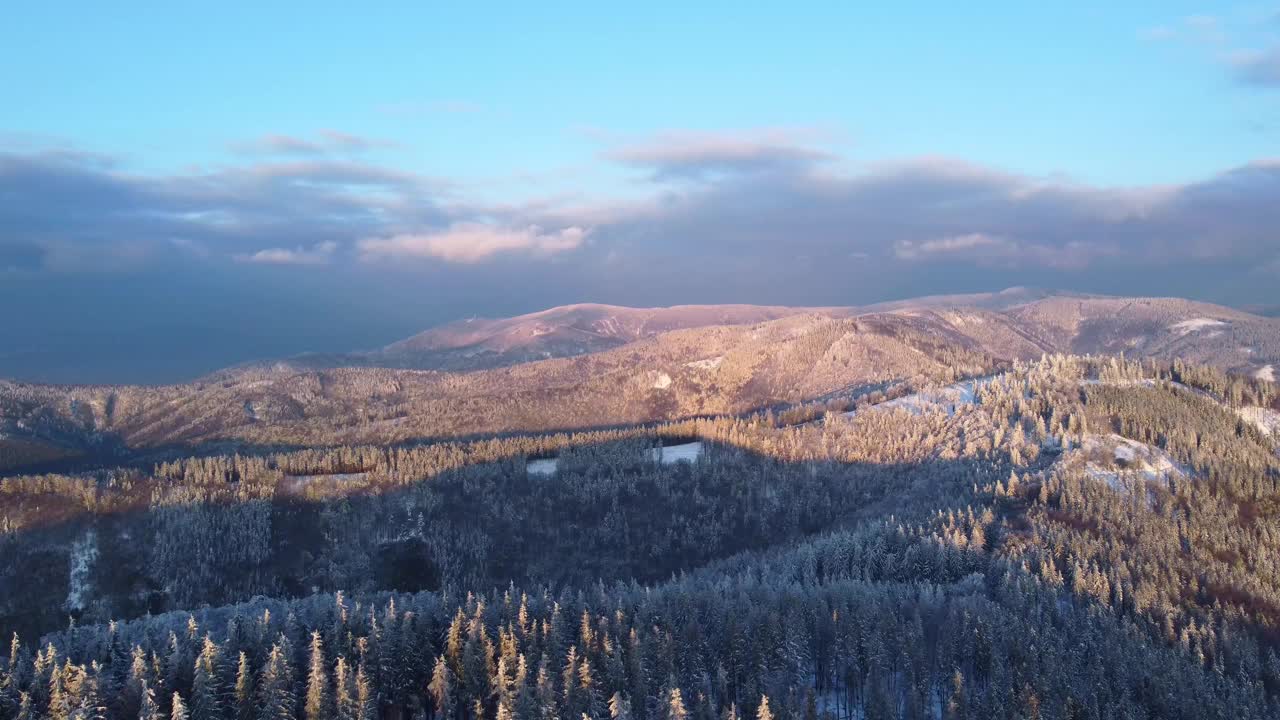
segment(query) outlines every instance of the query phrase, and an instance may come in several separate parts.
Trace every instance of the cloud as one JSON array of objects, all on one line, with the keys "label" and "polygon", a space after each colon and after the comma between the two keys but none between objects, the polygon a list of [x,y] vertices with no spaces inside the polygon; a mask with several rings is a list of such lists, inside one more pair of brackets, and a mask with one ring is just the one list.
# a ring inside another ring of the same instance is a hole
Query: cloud
[{"label": "cloud", "polygon": [[1086,270],[1107,273],[1159,266],[1189,278],[1207,261],[1244,274],[1280,255],[1280,162],[1257,162],[1185,185],[1110,188],[1012,173],[949,158],[923,157],[842,173],[792,135],[764,131],[713,138],[703,134],[668,134],[680,142],[649,141],[622,146],[609,156],[624,167],[644,167],[656,176],[697,179],[642,187],[632,197],[594,204],[584,197],[504,205],[468,203],[447,183],[372,164],[320,156],[163,175],[128,173],[110,158],[72,153],[0,153],[0,267],[9,273],[84,272],[200,264],[289,264],[349,273],[349,266],[336,262],[347,246],[371,271],[434,272],[433,268],[464,266],[478,288],[513,265],[491,260],[556,258],[557,263],[539,263],[531,278],[553,266],[575,269],[565,294],[630,289],[647,304],[684,299],[676,287],[697,288],[710,301],[717,289],[773,287],[779,274],[805,272],[838,284],[840,272],[875,272],[876,283],[933,275],[940,284],[925,291],[952,291],[957,277],[973,283],[1015,272],[1069,274]]},{"label": "cloud", "polygon": [[1187,16],[1175,25],[1159,25],[1139,31],[1140,38],[1155,41],[1178,40],[1205,49],[1216,64],[1222,65],[1236,81],[1244,85],[1262,88],[1280,88],[1280,45],[1273,44],[1263,50],[1242,47],[1239,38],[1243,36],[1257,36],[1257,28],[1277,25],[1280,21],[1280,12],[1261,17],[1255,14],[1251,21],[1228,23],[1216,16],[1204,15]]},{"label": "cloud", "polygon": [[1254,86],[1272,88],[1280,88],[1280,44],[1263,51],[1241,51],[1234,54],[1230,61],[1237,79],[1243,83]]},{"label": "cloud", "polygon": [[504,228],[476,222],[456,223],[440,232],[424,234],[402,234],[384,238],[369,238],[360,241],[358,245],[364,260],[372,260],[410,257],[433,258],[459,263],[478,263],[499,254],[520,253],[547,256],[572,250],[581,246],[587,234],[582,228],[572,226],[553,232],[545,232],[537,226],[518,228]]},{"label": "cloud", "polygon": [[299,246],[293,249],[283,248],[268,248],[249,254],[238,254],[233,256],[236,261],[248,263],[277,265],[320,265],[327,264],[338,247],[337,242],[327,241],[315,245],[308,249]]},{"label": "cloud", "polygon": [[[120,378],[176,377],[178,366],[205,371],[243,359],[374,346],[469,312],[504,315],[583,300],[647,306],[700,301],[839,306],[899,297],[1035,285],[1117,294],[1156,294],[1262,303],[1271,301],[1280,249],[1280,160],[1253,162],[1188,184],[1115,188],[1020,174],[949,158],[920,157],[844,173],[839,162],[769,160],[765,148],[809,148],[806,142],[754,133],[754,143],[734,144],[738,133],[712,142],[628,145],[616,163],[678,180],[638,186],[633,196],[592,203],[590,187],[573,197],[506,205],[470,203],[450,183],[340,156],[292,156],[239,165],[162,174],[131,171],[114,158],[68,151],[0,153],[0,307],[23,307],[24,313],[0,313],[0,334],[16,347],[50,349],[49,326],[64,329],[58,336],[97,338],[110,329],[101,346],[154,348],[170,369],[138,366],[135,351],[115,357]],[[83,342],[55,354],[67,373],[57,377],[48,356],[0,368],[69,380],[84,380]],[[265,284],[250,281],[250,266],[294,265]],[[185,366],[170,350],[179,335],[192,353]]]},{"label": "cloud", "polygon": [[832,158],[830,154],[805,146],[801,141],[806,133],[795,131],[769,130],[765,131],[728,133],[686,132],[669,132],[650,139],[617,147],[603,154],[609,160],[649,171],[653,180],[698,180],[717,176],[800,170]]},{"label": "cloud", "polygon": [[142,175],[125,172],[98,156],[62,152],[0,153],[0,248],[0,257],[10,255],[18,259],[5,265],[34,270],[110,270],[190,260],[196,247],[211,258],[250,257],[262,249],[296,247],[302,237],[315,248],[413,228],[447,225],[455,209],[445,209],[441,183],[374,165],[321,159],[279,163],[273,162],[172,175]]},{"label": "cloud", "polygon": [[963,263],[986,267],[1004,267],[1012,269],[1028,265],[1064,269],[1081,269],[1087,267],[1101,252],[1101,248],[1092,248],[1081,242],[1070,242],[1059,248],[1022,242],[1011,238],[995,236],[978,232],[944,237],[921,241],[903,240],[895,244],[894,255],[901,260],[924,262]]},{"label": "cloud", "polygon": [[381,148],[394,147],[394,143],[387,141],[367,138],[334,130],[321,130],[312,140],[295,136],[278,134],[267,134],[252,140],[232,143],[232,149],[243,154],[310,156],[314,157],[332,154],[344,154],[360,153]]},{"label": "cloud", "polygon": [[776,269],[801,254],[838,261],[854,254],[912,265],[945,260],[956,266],[1073,271],[1083,269],[1185,264],[1205,260],[1246,264],[1280,249],[1280,240],[1272,230],[1280,221],[1280,163],[1255,163],[1191,185],[1103,189],[1061,180],[1021,176],[947,159],[923,158],[846,176],[792,169],[716,181],[667,192],[648,203],[619,211],[611,221],[599,223],[594,231],[599,245],[624,245],[634,253],[678,253],[708,260],[725,257]]}]

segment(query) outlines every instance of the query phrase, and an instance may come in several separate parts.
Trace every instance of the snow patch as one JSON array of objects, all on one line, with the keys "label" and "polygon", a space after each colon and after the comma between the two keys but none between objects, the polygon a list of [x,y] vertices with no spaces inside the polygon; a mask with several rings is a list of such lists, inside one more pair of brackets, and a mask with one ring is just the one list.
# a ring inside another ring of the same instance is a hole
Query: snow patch
[{"label": "snow patch", "polygon": [[92,529],[88,529],[81,538],[73,543],[70,553],[69,589],[65,604],[66,609],[70,611],[83,611],[92,595],[92,586],[91,573],[98,556],[98,546],[96,532]]},{"label": "snow patch", "polygon": [[1269,364],[1254,372],[1254,376],[1256,379],[1274,383],[1276,382],[1275,369],[1273,365]]},{"label": "snow patch", "polygon": [[1169,329],[1181,336],[1183,336],[1211,327],[1223,326],[1228,324],[1220,320],[1209,318],[1196,318],[1182,321],[1169,326]]},{"label": "snow patch", "polygon": [[528,461],[526,465],[526,471],[528,475],[549,476],[554,475],[558,470],[558,458],[542,458]]},{"label": "snow patch", "polygon": [[1186,478],[1191,476],[1190,470],[1176,462],[1163,450],[1150,445],[1132,440],[1116,434],[1104,436],[1087,435],[1078,451],[1095,457],[1101,453],[1111,453],[1115,466],[1092,460],[1086,462],[1085,473],[1092,478],[1105,482],[1114,490],[1127,490],[1125,479],[1157,481],[1167,484],[1172,477]]},{"label": "snow patch", "polygon": [[[872,409],[903,409],[914,415],[920,415],[930,411],[940,411],[953,416],[962,406],[975,404],[978,389],[990,383],[997,376],[988,376],[946,386],[942,388],[923,391],[875,405]],[[847,417],[853,416],[857,411],[851,411],[842,414]]]},{"label": "snow patch", "polygon": [[711,358],[694,361],[685,364],[686,367],[703,370],[713,370],[719,367],[722,363],[724,359],[723,355]]},{"label": "snow patch", "polygon": [[[704,452],[704,444],[700,441],[648,449],[647,457],[652,461],[659,462],[664,465],[669,465],[680,462],[695,462]],[[548,477],[557,473],[559,468],[559,457],[528,460],[526,464],[526,473],[530,476]]]},{"label": "snow patch", "polygon": [[1267,408],[1255,407],[1247,407],[1236,410],[1242,419],[1258,428],[1264,434],[1270,436],[1280,436],[1280,413]]},{"label": "snow patch", "polygon": [[670,387],[672,383],[672,379],[671,376],[665,373],[659,373],[652,386],[655,389],[664,390]]},{"label": "snow patch", "polygon": [[652,460],[658,461],[665,465],[680,462],[694,462],[703,454],[704,448],[702,441],[694,442],[650,449],[649,453]]}]

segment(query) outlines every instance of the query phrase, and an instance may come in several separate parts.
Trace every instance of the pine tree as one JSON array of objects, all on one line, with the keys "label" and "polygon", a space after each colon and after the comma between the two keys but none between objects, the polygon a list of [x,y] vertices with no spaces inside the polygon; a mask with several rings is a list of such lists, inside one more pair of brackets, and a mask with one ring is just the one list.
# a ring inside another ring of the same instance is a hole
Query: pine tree
[{"label": "pine tree", "polygon": [[75,713],[76,720],[107,720],[108,710],[102,696],[100,681],[102,674],[102,667],[95,661],[93,673],[85,678],[79,706]]},{"label": "pine tree", "polygon": [[60,666],[55,663],[51,665],[49,685],[48,717],[52,720],[69,720],[74,704],[74,700],[67,688],[66,677],[72,670],[68,660],[65,665]]},{"label": "pine tree", "polygon": [[292,672],[281,642],[277,642],[272,648],[260,673],[257,685],[258,709],[258,720],[293,720],[295,716],[295,698],[293,688]]},{"label": "pine tree", "polygon": [[253,678],[247,654],[241,650],[239,656],[234,690],[235,716],[236,720],[251,720],[254,714],[254,708],[253,704],[255,691]]},{"label": "pine tree", "polygon": [[757,720],[774,720],[774,716],[770,706],[768,695],[762,695],[761,702],[757,711]]},{"label": "pine tree", "polygon": [[563,692],[561,711],[567,717],[576,717],[584,710],[579,687],[579,659],[576,646],[571,646],[567,652],[565,668],[562,674],[562,686]]},{"label": "pine tree", "polygon": [[608,704],[609,713],[611,720],[630,720],[631,716],[630,704],[623,696],[620,692],[615,692],[611,697]]},{"label": "pine tree", "polygon": [[141,687],[141,704],[139,714],[139,720],[161,720],[162,716],[158,704],[156,703],[154,691],[144,681]]},{"label": "pine tree", "polygon": [[223,715],[221,692],[218,674],[220,648],[207,634],[204,638],[201,652],[197,657],[194,670],[191,697],[191,720],[220,720]]},{"label": "pine tree", "polygon": [[[31,695],[26,692],[21,692],[19,698],[18,710],[14,720],[35,720],[35,714],[32,705],[33,705]],[[147,717],[142,720],[149,720]]]},{"label": "pine tree", "polygon": [[345,658],[340,656],[336,661],[334,679],[335,717],[339,720],[355,720],[359,712],[356,697],[355,683]]},{"label": "pine tree", "polygon": [[189,714],[180,694],[177,692],[173,692],[172,703],[170,716],[170,720],[189,720]]},{"label": "pine tree", "polygon": [[357,720],[378,720],[379,716],[378,700],[362,662],[357,669],[355,682],[356,686],[357,714]]},{"label": "pine tree", "polygon": [[681,691],[678,687],[672,687],[669,692],[666,704],[665,720],[687,720],[688,716],[688,712],[684,703]]},{"label": "pine tree", "polygon": [[332,716],[330,708],[330,697],[328,685],[328,675],[325,665],[325,658],[322,640],[318,631],[313,631],[311,638],[310,661],[304,710],[304,715],[307,720],[326,720]]},{"label": "pine tree", "polygon": [[453,716],[456,702],[454,687],[454,676],[445,661],[445,656],[441,655],[436,660],[428,690],[433,700],[435,711],[438,717],[448,718]]},{"label": "pine tree", "polygon": [[947,702],[946,713],[946,718],[962,718],[967,716],[967,700],[965,690],[964,677],[960,670],[956,669],[953,674],[952,679],[952,692]]}]

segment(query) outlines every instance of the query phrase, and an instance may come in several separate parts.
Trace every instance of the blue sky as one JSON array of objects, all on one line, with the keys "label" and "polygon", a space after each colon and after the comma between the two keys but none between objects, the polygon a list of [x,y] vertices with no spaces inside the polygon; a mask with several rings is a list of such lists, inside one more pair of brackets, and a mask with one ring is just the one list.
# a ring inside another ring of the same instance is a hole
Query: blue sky
[{"label": "blue sky", "polygon": [[[568,301],[854,303],[914,294],[1041,284],[1097,291],[1187,295],[1236,304],[1265,303],[1280,269],[1280,4],[1163,2],[1111,3],[876,3],[694,4],[510,3],[383,3],[356,11],[349,3],[26,3],[7,9],[0,36],[0,303],[24,304],[35,319],[0,321],[14,343],[0,350],[0,374],[50,378],[92,370],[68,348],[102,329],[82,308],[106,292],[134,347],[174,324],[190,327],[191,361],[153,375],[173,379],[260,355],[371,346],[458,316],[516,312]],[[189,291],[162,314],[147,289],[173,284]],[[228,296],[279,317],[260,323],[228,305]],[[65,328],[69,342],[40,334],[49,325]],[[212,332],[218,353],[198,347]]]},{"label": "blue sky", "polygon": [[[1165,1],[1118,3],[984,3],[979,10],[957,3],[769,3],[729,8],[717,4],[643,3],[624,9],[602,3],[382,3],[354,14],[347,3],[81,3],[25,3],[8,10],[0,38],[0,73],[10,101],[4,130],[120,156],[138,170],[237,162],[232,146],[268,134],[305,135],[328,128],[393,143],[378,156],[397,167],[466,183],[484,193],[518,192],[520,174],[610,174],[593,164],[604,138],[639,136],[673,128],[711,130],[791,126],[817,130],[852,163],[871,163],[905,156],[946,155],[1033,175],[1057,174],[1106,186],[1188,181],[1277,152],[1280,95],[1237,83],[1225,66],[1228,54],[1274,43],[1274,8]],[[1193,18],[1213,18],[1214,29],[1192,27]],[[1157,37],[1160,27],[1181,35]]]}]

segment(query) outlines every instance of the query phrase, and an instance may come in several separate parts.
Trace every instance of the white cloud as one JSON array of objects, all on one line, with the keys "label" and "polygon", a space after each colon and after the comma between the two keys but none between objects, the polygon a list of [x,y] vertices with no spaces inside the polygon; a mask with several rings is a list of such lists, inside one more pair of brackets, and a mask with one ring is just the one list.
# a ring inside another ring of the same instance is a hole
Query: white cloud
[{"label": "white cloud", "polygon": [[630,166],[650,170],[654,180],[699,179],[711,175],[805,170],[821,161],[832,159],[831,155],[808,146],[805,142],[817,136],[816,131],[799,129],[761,129],[763,130],[712,133],[684,131],[662,133],[646,140],[617,147],[605,154],[605,158]]},{"label": "white cloud", "polygon": [[545,256],[576,249],[583,243],[588,231],[574,225],[554,232],[545,232],[536,225],[520,228],[506,228],[474,222],[452,224],[448,229],[436,233],[395,235],[387,238],[371,238],[360,241],[358,245],[363,259],[372,260],[384,258],[409,257],[438,258],[449,262],[474,263],[486,260],[498,254],[520,252]]},{"label": "white cloud", "polygon": [[315,244],[309,250],[300,246],[292,249],[284,248],[267,248],[251,254],[238,254],[233,257],[238,262],[280,265],[318,265],[327,264],[338,247],[336,242],[329,241]]},{"label": "white cloud", "polygon": [[982,254],[994,251],[1003,252],[1016,249],[1017,245],[1011,241],[981,233],[971,233],[918,242],[906,241],[898,243],[894,252],[901,259],[916,259],[924,256],[962,254]]}]

